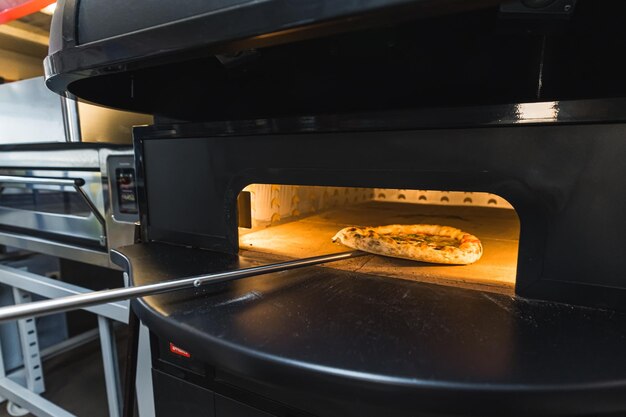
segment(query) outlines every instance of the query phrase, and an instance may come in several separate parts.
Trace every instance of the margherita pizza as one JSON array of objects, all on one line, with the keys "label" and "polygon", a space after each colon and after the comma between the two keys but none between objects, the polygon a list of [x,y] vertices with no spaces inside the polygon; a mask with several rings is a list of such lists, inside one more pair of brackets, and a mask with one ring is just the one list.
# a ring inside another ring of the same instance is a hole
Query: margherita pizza
[{"label": "margherita pizza", "polygon": [[376,227],[348,227],[341,230],[332,238],[333,242],[338,242],[355,249],[382,255],[425,262],[447,264],[469,264],[477,261],[482,256],[483,250],[480,240],[474,236],[452,227],[436,225],[418,224],[414,225],[392,225]]}]

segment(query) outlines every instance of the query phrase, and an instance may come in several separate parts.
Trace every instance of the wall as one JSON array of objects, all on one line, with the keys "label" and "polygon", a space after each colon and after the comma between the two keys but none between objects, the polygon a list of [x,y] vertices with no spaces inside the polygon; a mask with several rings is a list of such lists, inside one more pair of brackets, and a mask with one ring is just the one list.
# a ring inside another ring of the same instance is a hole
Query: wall
[{"label": "wall", "polygon": [[461,206],[476,206],[512,209],[511,205],[503,198],[493,194],[478,192],[467,192],[424,190],[372,189],[368,188],[340,187],[305,186],[269,184],[252,184],[243,189],[251,193],[251,215],[253,228],[279,223],[288,219],[293,219],[330,209],[369,201],[394,202],[417,204]]},{"label": "wall", "polygon": [[43,76],[0,85],[0,144],[13,143],[58,142],[65,142],[65,134],[60,97],[48,90],[44,83]]},{"label": "wall", "polygon": [[103,142],[121,144],[132,144],[132,127],[136,125],[143,125],[152,124],[153,120],[152,116],[142,114],[120,111],[93,105],[82,102],[79,102],[79,115],[80,119],[82,140],[85,142]]},{"label": "wall", "polygon": [[43,75],[43,63],[41,59],[21,54],[11,51],[0,49],[0,76],[10,81],[14,81],[31,78]]}]

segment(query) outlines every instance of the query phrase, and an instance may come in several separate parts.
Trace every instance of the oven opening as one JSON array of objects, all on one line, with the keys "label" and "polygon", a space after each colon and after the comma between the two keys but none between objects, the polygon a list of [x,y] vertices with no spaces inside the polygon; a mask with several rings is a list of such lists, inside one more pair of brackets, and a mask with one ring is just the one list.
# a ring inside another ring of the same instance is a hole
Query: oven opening
[{"label": "oven opening", "polygon": [[238,201],[239,217],[239,246],[242,253],[262,254],[281,259],[293,259],[346,251],[352,249],[331,240],[338,231],[346,227],[373,227],[387,225],[431,224],[454,227],[478,237],[483,245],[483,255],[477,262],[467,265],[448,265],[422,262],[376,255],[327,264],[327,267],[386,277],[419,281],[513,294],[515,285],[520,227],[519,219],[513,207],[502,197],[492,194],[477,192],[340,187],[253,184],[248,186],[240,193]]}]

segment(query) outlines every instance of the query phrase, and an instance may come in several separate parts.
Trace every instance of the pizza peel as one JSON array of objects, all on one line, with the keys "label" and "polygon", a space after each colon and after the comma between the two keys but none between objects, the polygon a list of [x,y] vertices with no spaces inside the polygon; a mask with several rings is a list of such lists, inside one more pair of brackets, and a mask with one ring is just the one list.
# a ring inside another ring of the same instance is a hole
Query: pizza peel
[{"label": "pizza peel", "polygon": [[324,255],[277,263],[263,265],[224,272],[193,276],[146,285],[104,290],[35,302],[4,307],[0,308],[0,322],[47,315],[112,302],[119,301],[202,286],[208,284],[212,284],[229,281],[270,273],[300,268],[364,256],[366,252],[356,251],[349,251],[340,253]]}]

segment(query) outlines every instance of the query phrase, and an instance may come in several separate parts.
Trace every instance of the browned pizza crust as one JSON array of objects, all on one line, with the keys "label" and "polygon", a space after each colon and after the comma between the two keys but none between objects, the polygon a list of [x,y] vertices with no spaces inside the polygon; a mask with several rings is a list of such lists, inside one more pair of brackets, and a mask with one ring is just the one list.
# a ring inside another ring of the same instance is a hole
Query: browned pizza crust
[{"label": "browned pizza crust", "polygon": [[332,240],[353,248],[377,254],[425,262],[447,264],[468,264],[476,262],[482,256],[483,250],[480,240],[476,237],[453,227],[435,225],[417,224],[415,225],[392,225],[376,227],[350,227],[342,229],[334,236]]}]

